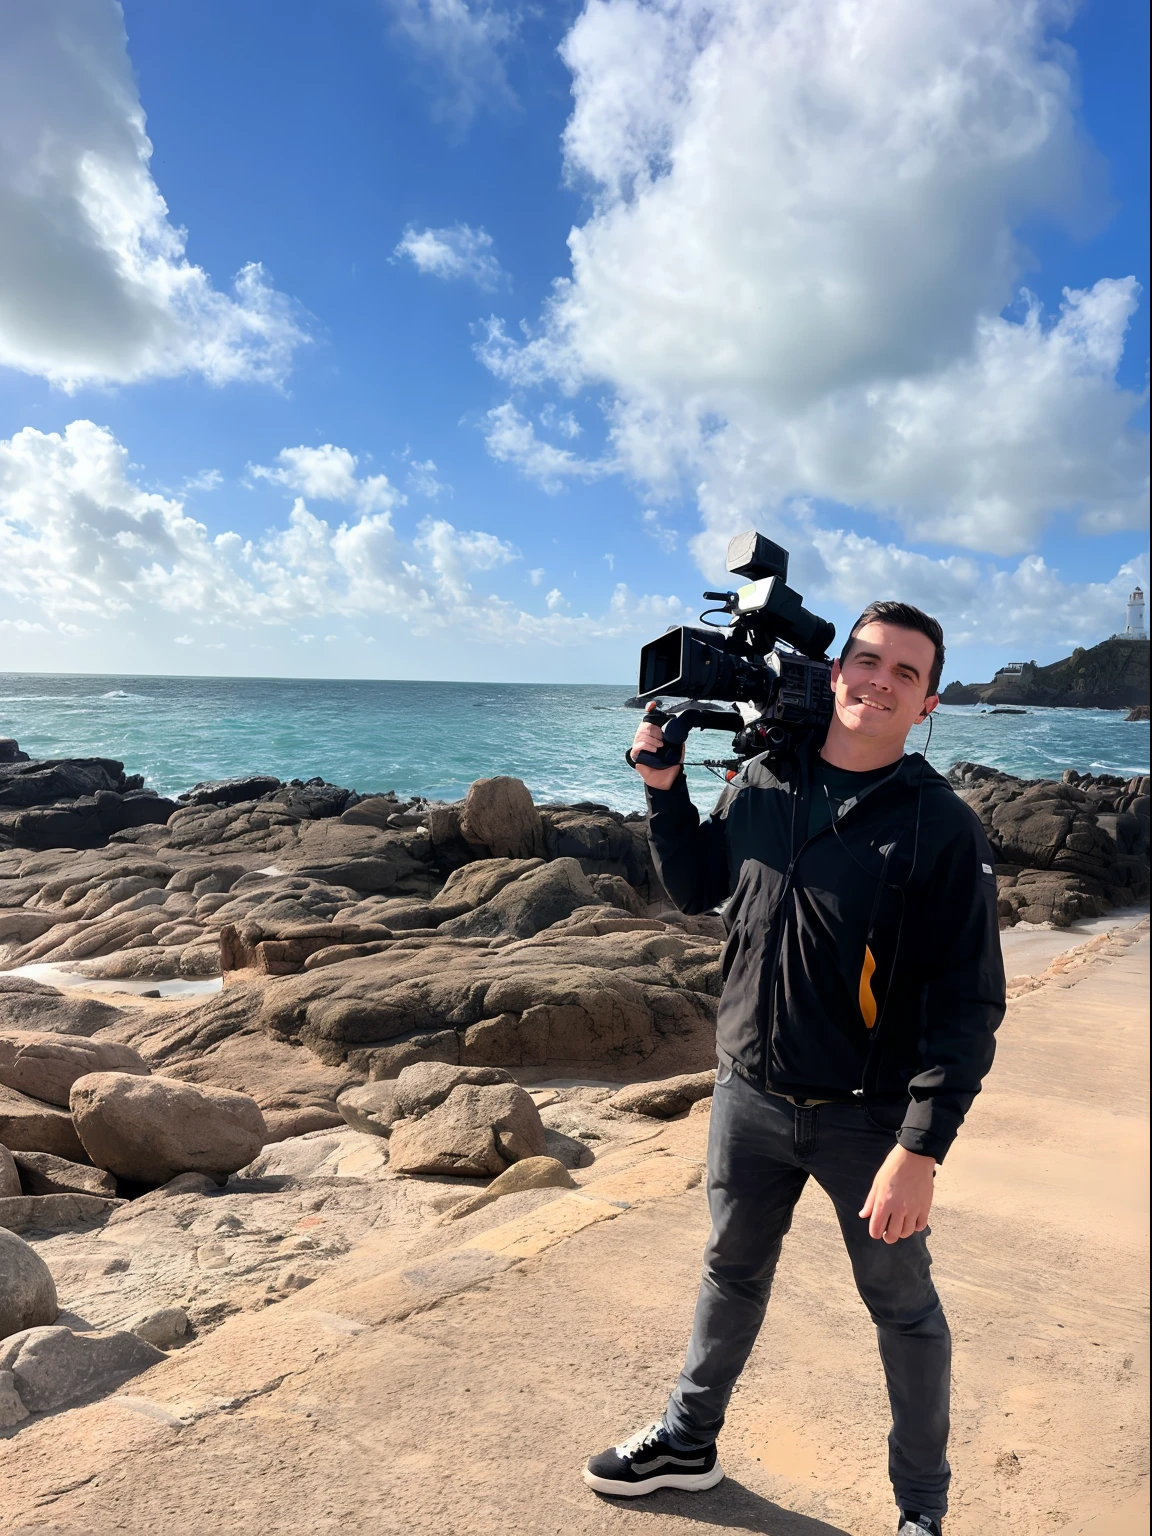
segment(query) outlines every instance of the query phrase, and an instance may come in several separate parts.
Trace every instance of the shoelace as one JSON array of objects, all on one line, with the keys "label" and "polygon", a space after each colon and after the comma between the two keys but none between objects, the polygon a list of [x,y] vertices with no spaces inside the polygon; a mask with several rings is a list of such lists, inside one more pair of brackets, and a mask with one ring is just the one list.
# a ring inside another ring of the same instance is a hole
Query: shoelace
[{"label": "shoelace", "polygon": [[660,1422],[654,1422],[638,1431],[615,1448],[617,1455],[626,1460],[631,1458],[644,1449],[658,1440],[663,1426]]}]

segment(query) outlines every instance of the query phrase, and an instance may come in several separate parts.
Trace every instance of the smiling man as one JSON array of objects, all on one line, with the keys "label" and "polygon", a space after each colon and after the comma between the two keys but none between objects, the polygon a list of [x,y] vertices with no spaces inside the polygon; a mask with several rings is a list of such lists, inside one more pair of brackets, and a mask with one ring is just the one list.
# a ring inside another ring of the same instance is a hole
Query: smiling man
[{"label": "smiling man", "polygon": [[[926,1237],[936,1173],[990,1066],[1005,1000],[993,860],[978,820],[919,754],[904,754],[908,731],[934,710],[945,653],[938,621],[904,603],[876,602],[860,615],[833,670],[834,714],[827,731],[799,741],[790,756],[753,759],[726,789],[710,818],[701,823],[679,768],[637,767],[648,788],[651,845],[665,889],[683,912],[722,908],[728,931],[717,1025],[718,1065],[708,1147],[708,1192],[712,1225],[687,1361],[660,1421],[589,1461],[584,1479],[601,1493],[635,1496],[663,1487],[705,1490],[723,1477],[715,1447],[729,1398],[761,1327],[783,1238],[807,1178],[813,1177],[833,1202],[860,1294],[875,1323],[893,1416],[888,1458],[902,1536],[939,1535],[947,1505],[950,1335],[931,1277]],[[658,726],[643,723],[633,749],[655,751],[664,741]]]}]

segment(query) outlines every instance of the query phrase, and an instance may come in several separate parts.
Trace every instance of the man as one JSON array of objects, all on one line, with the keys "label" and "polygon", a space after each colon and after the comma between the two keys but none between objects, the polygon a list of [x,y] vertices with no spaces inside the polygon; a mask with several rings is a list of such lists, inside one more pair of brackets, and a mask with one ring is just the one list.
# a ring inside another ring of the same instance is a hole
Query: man
[{"label": "man", "polygon": [[[835,711],[827,731],[800,740],[789,754],[752,759],[725,790],[710,818],[701,823],[678,765],[659,770],[633,763],[647,785],[652,850],[664,887],[680,909],[695,914],[722,905],[728,930],[717,1024],[718,1060],[708,1148],[708,1194],[712,1223],[688,1356],[661,1421],[587,1463],[584,1480],[604,1494],[639,1495],[664,1486],[699,1491],[722,1479],[715,1446],[730,1395],[761,1327],[783,1238],[806,1180],[813,1176],[833,1202],[862,1298],[875,1321],[894,1420],[888,1453],[902,1536],[939,1536],[947,1501],[950,1335],[931,1277],[926,1238],[934,1175],[990,1067],[1005,1000],[993,860],[978,820],[920,755],[903,753],[908,732],[935,708],[945,653],[939,623],[911,605],[877,601],[860,615],[832,672]],[[662,732],[647,722],[636,733],[632,751],[660,748]]]}]

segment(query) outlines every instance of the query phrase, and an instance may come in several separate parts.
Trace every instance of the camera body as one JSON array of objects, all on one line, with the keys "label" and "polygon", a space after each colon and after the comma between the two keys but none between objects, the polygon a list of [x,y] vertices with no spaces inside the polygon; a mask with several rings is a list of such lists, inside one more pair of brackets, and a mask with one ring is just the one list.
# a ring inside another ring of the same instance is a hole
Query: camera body
[{"label": "camera body", "polygon": [[[637,702],[658,701],[671,696],[691,701],[669,710],[649,706],[649,718],[664,726],[665,740],[678,746],[692,727],[733,730],[736,760],[783,748],[793,734],[828,723],[832,714],[831,664],[826,654],[835,636],[835,626],[804,608],[801,595],[787,585],[788,552],[758,532],[752,531],[735,536],[728,545],[727,568],[749,580],[734,592],[705,592],[704,597],[720,604],[701,615],[723,614],[722,624],[673,628],[641,649]],[[722,700],[739,707],[734,710],[701,709],[701,701]]]}]

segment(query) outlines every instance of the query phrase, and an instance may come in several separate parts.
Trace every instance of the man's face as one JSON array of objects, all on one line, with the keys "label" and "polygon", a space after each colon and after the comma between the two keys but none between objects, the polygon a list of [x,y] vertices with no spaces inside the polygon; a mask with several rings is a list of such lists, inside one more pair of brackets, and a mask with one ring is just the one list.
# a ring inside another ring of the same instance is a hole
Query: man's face
[{"label": "man's face", "polygon": [[934,694],[926,696],[935,653],[931,640],[920,632],[877,621],[865,625],[852,640],[850,652],[842,667],[839,661],[833,663],[832,676],[837,719],[846,729],[873,740],[903,744],[909,730],[935,708],[939,697]]}]

